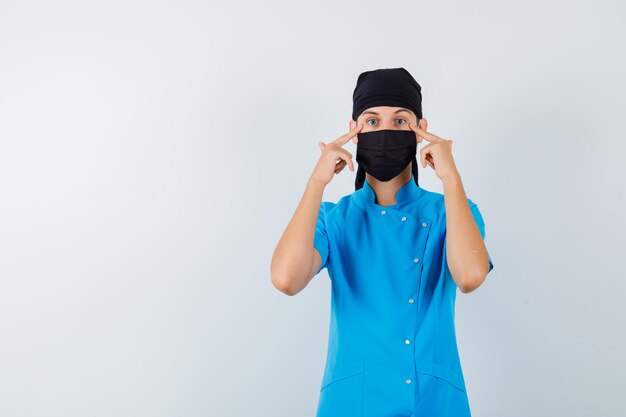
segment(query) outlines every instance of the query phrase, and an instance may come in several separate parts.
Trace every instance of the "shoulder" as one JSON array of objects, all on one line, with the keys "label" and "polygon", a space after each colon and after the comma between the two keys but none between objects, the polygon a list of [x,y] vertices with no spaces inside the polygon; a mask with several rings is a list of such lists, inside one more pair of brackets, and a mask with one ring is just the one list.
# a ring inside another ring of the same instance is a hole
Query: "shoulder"
[{"label": "shoulder", "polygon": [[337,202],[327,201],[322,201],[321,206],[326,212],[328,214],[332,213],[337,214],[341,212],[346,210],[354,204],[354,199],[356,192],[351,193],[340,197]]},{"label": "shoulder", "polygon": [[[428,202],[445,209],[445,198],[444,194],[434,191],[424,190],[424,196]],[[467,197],[467,201],[470,207],[473,207],[477,205],[474,201]]]},{"label": "shoulder", "polygon": [[[322,201],[320,208],[320,216],[324,217],[327,227],[331,228],[334,227],[341,227],[355,218],[353,211],[359,209],[353,198],[354,193],[341,196],[337,202],[329,201]],[[356,218],[360,218],[358,215]]]},{"label": "shoulder", "polygon": [[330,212],[335,208],[337,204],[333,202],[329,201],[321,201],[320,207],[320,211],[324,212],[325,214]]},{"label": "shoulder", "polygon": [[339,215],[343,212],[345,212],[347,208],[350,204],[350,200],[345,197],[341,197],[337,202],[327,201],[321,201],[320,212],[324,211],[324,214],[327,218]]}]

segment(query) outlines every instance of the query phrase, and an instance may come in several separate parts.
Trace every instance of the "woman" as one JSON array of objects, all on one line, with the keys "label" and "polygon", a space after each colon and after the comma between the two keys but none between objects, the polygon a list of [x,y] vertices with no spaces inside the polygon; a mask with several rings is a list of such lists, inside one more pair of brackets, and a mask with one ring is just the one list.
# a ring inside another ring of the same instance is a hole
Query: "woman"
[{"label": "woman", "polygon": [[[471,415],[455,337],[454,310],[457,288],[463,293],[470,293],[482,284],[493,265],[484,243],[485,225],[477,205],[466,196],[451,153],[452,142],[427,132],[427,120],[423,118],[421,106],[421,87],[404,68],[370,70],[359,75],[353,97],[353,110],[348,133],[328,144],[320,143],[322,154],[310,177],[304,194],[273,255],[271,273],[274,286],[288,295],[297,295],[323,268],[327,268],[332,283],[330,327],[326,365],[321,385],[317,417],[449,416],[462,417]],[[322,201],[324,187],[347,166],[354,172],[353,155],[341,147],[352,139],[357,146],[355,191],[340,198],[337,203]],[[429,166],[443,183],[444,194],[420,188],[417,175],[417,143],[430,142],[419,151],[422,168]]]}]

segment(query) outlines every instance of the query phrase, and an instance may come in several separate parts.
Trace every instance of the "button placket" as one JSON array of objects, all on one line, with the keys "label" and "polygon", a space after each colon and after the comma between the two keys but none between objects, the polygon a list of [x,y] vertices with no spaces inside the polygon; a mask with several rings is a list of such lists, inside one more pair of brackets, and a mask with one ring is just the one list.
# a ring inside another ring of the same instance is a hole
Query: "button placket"
[{"label": "button placket", "polygon": [[[419,277],[415,284],[417,288],[413,289],[417,294],[419,291],[419,283],[421,280],[421,272],[423,269],[420,264],[421,259],[419,258],[424,255],[421,253],[424,248],[421,244],[416,255],[412,260],[413,265],[419,268],[417,274]],[[424,233],[423,239],[426,239],[429,228],[429,224],[430,222],[423,219],[417,219],[417,229],[418,235]],[[408,298],[409,305],[410,304],[417,306],[416,299],[417,296],[413,297]],[[407,386],[411,385],[412,381],[410,377],[408,377],[404,380]],[[404,342],[407,347],[410,347],[411,343],[411,340],[407,338]],[[407,219],[406,216],[402,216],[401,221],[405,223]]]},{"label": "button placket", "polygon": [[[400,218],[400,221],[404,224],[405,224],[409,227],[408,231],[412,229],[413,228],[409,226],[413,223],[407,222],[408,218],[408,216],[404,214],[402,214]],[[411,340],[408,338],[404,340],[404,344],[409,348],[411,347]],[[412,296],[408,298],[408,303],[412,305],[416,305],[415,300]],[[409,386],[412,382],[411,378],[407,377],[405,380],[406,385]],[[420,259],[416,256],[413,260],[414,264],[418,263]],[[413,357],[413,355],[410,356]]]}]

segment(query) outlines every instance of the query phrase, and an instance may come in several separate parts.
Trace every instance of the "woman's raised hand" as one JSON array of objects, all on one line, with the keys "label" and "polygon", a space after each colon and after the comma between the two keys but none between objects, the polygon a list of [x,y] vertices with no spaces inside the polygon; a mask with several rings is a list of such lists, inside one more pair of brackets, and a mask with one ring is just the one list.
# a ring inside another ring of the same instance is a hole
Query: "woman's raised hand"
[{"label": "woman's raised hand", "polygon": [[359,123],[356,127],[340,137],[329,143],[319,142],[319,146],[321,150],[321,155],[315,167],[311,177],[321,181],[327,185],[334,177],[334,175],[342,171],[346,165],[350,165],[350,170],[354,171],[353,155],[342,147],[360,132],[364,125]]}]

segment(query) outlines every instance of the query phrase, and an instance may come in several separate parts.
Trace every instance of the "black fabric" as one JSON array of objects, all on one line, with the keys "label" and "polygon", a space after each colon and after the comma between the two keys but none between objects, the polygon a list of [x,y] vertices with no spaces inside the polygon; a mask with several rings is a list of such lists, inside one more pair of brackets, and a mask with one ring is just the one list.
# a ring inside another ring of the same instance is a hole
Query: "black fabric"
[{"label": "black fabric", "polygon": [[[365,169],[363,165],[359,164],[357,170],[355,181],[355,190],[362,188],[366,177],[366,173]],[[415,156],[412,161],[412,175],[415,182],[419,187],[418,179],[417,162],[417,157]]]},{"label": "black fabric", "polygon": [[[356,121],[359,115],[365,110],[372,107],[383,106],[404,107],[413,111],[419,120],[422,116],[422,105],[421,86],[404,67],[372,70],[364,72],[359,75],[353,94],[353,102],[352,119]],[[355,182],[355,190],[361,189],[365,180],[365,167],[359,162]],[[418,186],[417,158],[415,154],[412,166],[413,178]],[[357,154],[361,135],[372,132],[358,133]]]},{"label": "black fabric", "polygon": [[363,167],[364,171],[368,173],[380,181],[388,181],[395,177],[403,171],[412,159],[416,158],[417,146],[417,139],[415,133],[411,130],[386,129],[364,132],[358,134],[358,139],[356,159],[360,167]]}]

